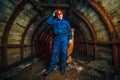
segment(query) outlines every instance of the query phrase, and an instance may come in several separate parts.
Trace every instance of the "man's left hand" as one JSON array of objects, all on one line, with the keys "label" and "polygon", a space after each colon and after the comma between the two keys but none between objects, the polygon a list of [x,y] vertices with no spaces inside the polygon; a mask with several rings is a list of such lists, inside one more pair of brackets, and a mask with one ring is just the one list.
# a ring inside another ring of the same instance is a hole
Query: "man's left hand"
[{"label": "man's left hand", "polygon": [[69,45],[73,44],[72,43],[72,39],[69,40]]}]

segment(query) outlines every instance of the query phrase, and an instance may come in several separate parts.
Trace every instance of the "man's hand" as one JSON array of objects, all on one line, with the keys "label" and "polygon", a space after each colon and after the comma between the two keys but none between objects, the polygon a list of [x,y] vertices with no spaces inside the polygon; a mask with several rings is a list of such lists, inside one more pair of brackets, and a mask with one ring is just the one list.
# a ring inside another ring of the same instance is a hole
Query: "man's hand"
[{"label": "man's hand", "polygon": [[52,16],[55,16],[56,11],[55,10],[52,14]]},{"label": "man's hand", "polygon": [[73,44],[72,43],[72,39],[69,40],[69,45]]}]

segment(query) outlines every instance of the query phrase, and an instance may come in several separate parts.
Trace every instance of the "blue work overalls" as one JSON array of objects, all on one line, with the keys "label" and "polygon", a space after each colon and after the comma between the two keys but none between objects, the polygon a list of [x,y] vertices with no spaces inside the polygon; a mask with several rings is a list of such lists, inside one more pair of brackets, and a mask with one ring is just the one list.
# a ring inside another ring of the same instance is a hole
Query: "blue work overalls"
[{"label": "blue work overalls", "polygon": [[61,62],[60,69],[64,69],[66,67],[67,59],[68,55],[67,57],[68,44],[68,40],[71,39],[72,39],[72,34],[70,26],[68,21],[64,19],[60,20],[58,19],[54,19],[54,17],[52,16],[50,16],[47,21],[47,23],[51,25],[53,29],[54,37],[53,52],[52,57],[50,62],[50,66],[47,68],[50,70],[54,70],[54,69],[56,66],[59,56],[60,52],[61,53],[61,57],[62,61]]}]

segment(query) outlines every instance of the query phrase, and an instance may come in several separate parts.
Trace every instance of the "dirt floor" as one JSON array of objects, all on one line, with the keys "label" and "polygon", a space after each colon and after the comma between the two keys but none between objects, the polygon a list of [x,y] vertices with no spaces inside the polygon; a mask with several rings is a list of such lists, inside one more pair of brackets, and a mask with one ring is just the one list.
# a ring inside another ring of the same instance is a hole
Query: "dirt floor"
[{"label": "dirt floor", "polygon": [[38,61],[34,63],[33,63],[29,66],[28,66],[21,70],[16,73],[15,73],[11,76],[5,78],[2,80],[117,80],[119,79],[115,79],[115,75],[107,74],[104,72],[98,71],[92,68],[88,67],[88,63],[93,59],[89,59],[87,56],[86,58],[83,56],[81,56],[81,59],[79,56],[79,60],[76,56],[75,60],[73,57],[73,61],[72,63],[67,65],[66,70],[66,71],[65,75],[61,75],[59,69],[59,65],[57,65],[55,70],[50,74],[48,76],[44,76],[44,72],[46,68],[46,66],[44,62],[42,61]]},{"label": "dirt floor", "polygon": [[39,62],[35,64],[30,66],[30,67],[27,68],[21,71],[17,74],[13,76],[12,76],[7,80],[103,80],[99,74],[95,75],[92,75],[91,72],[94,72],[92,70],[87,68],[84,64],[81,64],[77,62],[74,62],[74,64],[71,64],[67,65],[66,71],[65,75],[61,75],[59,70],[59,66],[57,66],[55,70],[50,74],[48,76],[44,76],[45,66],[43,67],[42,63],[39,63]]},{"label": "dirt floor", "polygon": [[80,61],[76,62],[78,61],[74,62],[71,64],[67,65],[66,71],[65,75],[61,75],[59,70],[59,66],[57,66],[55,70],[50,74],[48,76],[44,76],[45,66],[42,66],[44,65],[40,62],[35,63],[37,64],[32,65],[21,71],[17,74],[13,76],[12,76],[5,80],[113,80],[111,79],[110,79],[104,75],[99,73],[93,69],[91,69],[87,67],[85,62],[84,61]]}]

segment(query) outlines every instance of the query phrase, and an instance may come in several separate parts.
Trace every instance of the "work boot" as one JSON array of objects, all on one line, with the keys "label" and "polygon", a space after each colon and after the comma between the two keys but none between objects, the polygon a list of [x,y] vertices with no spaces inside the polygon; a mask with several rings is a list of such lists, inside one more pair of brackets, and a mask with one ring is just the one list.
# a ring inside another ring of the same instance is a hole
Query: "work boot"
[{"label": "work boot", "polygon": [[61,75],[64,75],[65,73],[65,69],[61,69],[60,71]]},{"label": "work boot", "polygon": [[46,75],[44,76],[48,76],[52,71],[53,73],[53,70],[46,70],[44,74]]}]

